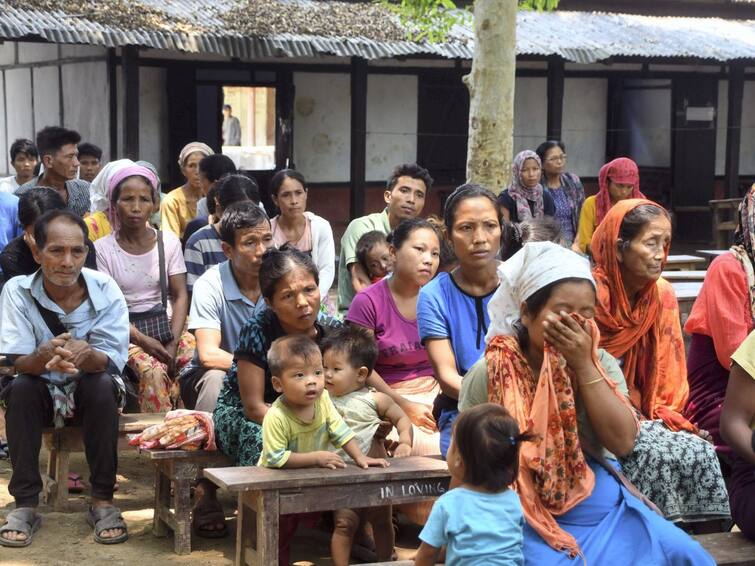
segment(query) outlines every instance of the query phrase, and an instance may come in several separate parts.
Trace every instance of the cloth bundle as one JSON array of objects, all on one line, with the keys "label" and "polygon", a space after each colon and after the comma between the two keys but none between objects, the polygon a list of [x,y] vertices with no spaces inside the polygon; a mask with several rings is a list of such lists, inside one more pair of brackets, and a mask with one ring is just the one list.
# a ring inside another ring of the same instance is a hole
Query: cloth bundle
[{"label": "cloth bundle", "polygon": [[179,409],[167,413],[163,423],[149,427],[131,439],[129,443],[142,449],[168,449],[196,450],[203,449],[209,451],[217,450],[215,442],[213,418],[211,413],[199,411]]}]

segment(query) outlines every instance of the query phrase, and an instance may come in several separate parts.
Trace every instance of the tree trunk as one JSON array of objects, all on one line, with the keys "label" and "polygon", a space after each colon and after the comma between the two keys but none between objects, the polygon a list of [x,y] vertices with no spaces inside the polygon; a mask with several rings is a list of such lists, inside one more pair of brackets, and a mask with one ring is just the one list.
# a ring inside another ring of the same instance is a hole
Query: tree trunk
[{"label": "tree trunk", "polygon": [[467,164],[467,182],[481,184],[498,194],[510,184],[513,147],[515,74],[516,62],[516,28],[517,0],[476,0],[474,4],[474,28],[475,50],[471,73],[463,78],[470,92],[469,138]]}]

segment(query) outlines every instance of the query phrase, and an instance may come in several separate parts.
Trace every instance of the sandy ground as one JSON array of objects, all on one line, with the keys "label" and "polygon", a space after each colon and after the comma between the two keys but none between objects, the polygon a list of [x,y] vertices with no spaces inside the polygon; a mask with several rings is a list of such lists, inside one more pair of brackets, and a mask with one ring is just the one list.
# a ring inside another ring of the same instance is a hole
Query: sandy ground
[{"label": "sandy ground", "polygon": [[[42,504],[39,509],[43,517],[42,527],[35,535],[31,546],[24,548],[0,548],[0,562],[3,566],[72,565],[109,564],[113,566],[141,564],[152,566],[165,564],[200,565],[232,565],[235,554],[235,498],[219,493],[228,518],[229,536],[224,539],[215,540],[193,537],[191,555],[183,556],[174,555],[172,537],[156,538],[151,531],[152,519],[153,481],[152,466],[135,453],[121,452],[119,456],[119,475],[120,490],[115,495],[115,503],[122,511],[130,532],[130,539],[124,544],[106,546],[94,542],[91,529],[85,522],[86,495],[71,495],[67,512],[58,514]],[[296,536],[292,550],[292,559],[299,562],[300,566],[309,565],[324,566],[331,565],[326,536],[315,536],[311,533],[303,533]],[[11,472],[9,460],[0,460],[0,518],[14,508],[8,489]],[[402,526],[398,551],[399,558],[408,559],[416,546],[418,530],[409,526]],[[81,474],[87,487],[88,470],[83,454],[72,454],[71,469]],[[47,455],[43,449],[41,463],[46,463]]]}]

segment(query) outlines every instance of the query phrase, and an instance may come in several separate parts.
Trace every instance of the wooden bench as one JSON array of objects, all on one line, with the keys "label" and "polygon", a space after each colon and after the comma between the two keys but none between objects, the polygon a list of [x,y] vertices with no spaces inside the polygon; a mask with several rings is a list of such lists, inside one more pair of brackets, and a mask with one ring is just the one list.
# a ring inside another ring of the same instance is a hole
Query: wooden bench
[{"label": "wooden bench", "polygon": [[705,548],[719,566],[755,566],[755,542],[749,540],[740,532],[728,532],[699,535],[693,537]]},{"label": "wooden bench", "polygon": [[737,226],[738,222],[737,214],[738,208],[742,201],[741,197],[740,198],[724,199],[710,200],[709,203],[712,213],[712,231],[713,241],[716,247],[720,249],[725,248],[729,245],[729,238]]},{"label": "wooden bench", "polygon": [[344,508],[356,508],[417,502],[438,497],[447,491],[450,479],[446,463],[440,459],[425,457],[410,457],[392,460],[389,468],[372,468],[364,470],[350,464],[346,469],[330,470],[318,468],[296,469],[269,469],[257,467],[206,468],[203,475],[222,488],[238,494],[238,514],[235,565],[244,565],[263,566],[278,564],[279,515],[323,511]]},{"label": "wooden bench", "polygon": [[140,455],[150,460],[155,468],[153,531],[154,535],[160,537],[167,536],[169,528],[174,534],[174,551],[178,554],[189,554],[191,550],[191,513],[190,494],[192,485],[206,466],[225,466],[233,464],[224,454],[218,451],[150,450],[140,450]]},{"label": "wooden bench", "polygon": [[704,280],[707,271],[703,270],[694,270],[690,271],[663,271],[661,276],[670,282],[700,282]]},{"label": "wooden bench", "polygon": [[[66,426],[62,428],[46,428],[43,432],[43,443],[49,451],[47,470],[44,478],[43,501],[48,504],[52,504],[55,511],[64,510],[67,504],[69,495],[68,488],[68,478],[71,452],[84,452],[83,433],[80,426]],[[164,417],[164,413],[146,413],[142,414],[124,414],[120,416],[118,446],[118,450],[129,448],[127,435],[139,433],[149,426],[161,423]]]},{"label": "wooden bench", "polygon": [[669,255],[665,267],[666,270],[679,270],[688,271],[695,270],[697,266],[702,265],[704,266],[707,262],[706,259],[698,256],[682,254],[683,255]]}]

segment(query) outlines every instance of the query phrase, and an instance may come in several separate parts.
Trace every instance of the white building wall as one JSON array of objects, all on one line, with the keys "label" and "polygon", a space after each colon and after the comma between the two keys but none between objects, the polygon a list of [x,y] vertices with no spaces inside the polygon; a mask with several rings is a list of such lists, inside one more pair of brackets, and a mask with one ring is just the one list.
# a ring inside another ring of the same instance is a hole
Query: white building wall
[{"label": "white building wall", "polygon": [[140,73],[139,98],[140,102],[139,125],[139,148],[140,158],[149,162],[156,166],[161,179],[167,179],[169,155],[168,154],[169,144],[167,86],[167,74],[165,68],[151,67],[140,67]]},{"label": "white building wall", "polygon": [[294,83],[296,91],[294,106],[294,162],[298,170],[303,173],[308,182],[348,182],[350,177],[350,78],[348,74],[314,73],[294,73]]},{"label": "white building wall", "polygon": [[33,82],[34,114],[33,129],[36,131],[46,126],[60,124],[60,89],[59,68],[56,66],[46,66],[33,69]]},{"label": "white building wall", "polygon": [[[34,134],[31,111],[31,73],[29,68],[11,69],[5,71],[6,121],[6,138],[7,148],[17,138],[25,138],[34,139]],[[11,174],[8,152],[3,155],[4,170]]]},{"label": "white building wall", "polygon": [[9,146],[5,137],[6,127],[5,97],[3,95],[5,83],[4,77],[5,77],[4,73],[0,73],[0,172],[8,171],[10,168],[8,150],[9,152]]},{"label": "white building wall", "polygon": [[514,155],[525,149],[533,150],[546,139],[547,128],[547,79],[543,77],[517,77],[515,85],[514,121]]},{"label": "white building wall", "polygon": [[[742,127],[740,144],[739,171],[740,175],[755,175],[755,115],[749,109],[755,108],[755,81],[746,81],[744,85]],[[725,175],[726,142],[728,109],[728,81],[723,80],[719,82],[716,142],[716,164],[715,171],[717,176]]]},{"label": "white building wall", "polygon": [[607,79],[578,79],[566,78],[564,85],[564,97],[562,131],[562,139],[565,144],[568,157],[567,170],[583,177],[596,177],[605,159],[607,112],[607,95],[608,83]]},{"label": "white building wall", "polygon": [[102,148],[104,156],[110,156],[109,113],[109,94],[107,65],[105,61],[68,64],[62,66],[63,100],[64,127],[78,131],[84,141],[90,142]]}]

